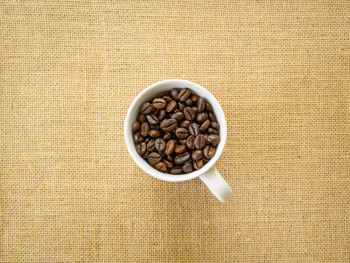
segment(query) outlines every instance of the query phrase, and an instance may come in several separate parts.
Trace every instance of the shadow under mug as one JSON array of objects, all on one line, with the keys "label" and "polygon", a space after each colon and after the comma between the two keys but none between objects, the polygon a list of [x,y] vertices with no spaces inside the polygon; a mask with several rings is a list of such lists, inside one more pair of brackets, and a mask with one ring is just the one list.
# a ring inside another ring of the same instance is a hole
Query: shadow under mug
[{"label": "shadow under mug", "polygon": [[[176,79],[168,79],[152,84],[141,92],[134,100],[130,106],[127,113],[124,124],[124,135],[126,144],[129,152],[132,158],[141,169],[150,175],[158,179],[170,182],[177,182],[189,180],[198,177],[202,180],[216,197],[222,202],[224,202],[232,196],[232,191],[229,185],[228,185],[214,165],[219,158],[225,146],[227,135],[227,125],[223,110],[214,96],[207,90],[198,84],[186,80]],[[136,152],[136,148],[133,139],[132,126],[138,115],[141,106],[144,102],[152,99],[162,91],[169,90],[176,87],[177,88],[183,88],[188,87],[196,94],[206,99],[211,104],[220,127],[220,141],[216,148],[216,152],[213,158],[200,169],[186,174],[175,175],[167,173],[163,173],[157,170],[150,165]]]}]

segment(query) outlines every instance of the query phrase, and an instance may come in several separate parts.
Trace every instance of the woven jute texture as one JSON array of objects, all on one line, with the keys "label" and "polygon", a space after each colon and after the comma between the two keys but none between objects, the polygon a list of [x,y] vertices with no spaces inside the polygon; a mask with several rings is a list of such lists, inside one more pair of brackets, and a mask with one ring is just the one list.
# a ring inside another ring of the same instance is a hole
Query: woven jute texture
[{"label": "woven jute texture", "polygon": [[[350,262],[350,1],[71,1],[1,1],[0,83],[1,163],[0,200],[1,204],[0,245],[0,262],[241,262]],[[197,82],[213,93],[224,109],[228,124],[228,141],[217,167],[233,189],[234,197],[222,205],[198,178],[187,182],[171,183],[156,180],[139,169],[128,154],[123,137],[123,123],[128,107],[137,94],[152,83],[168,78],[181,78]]]}]

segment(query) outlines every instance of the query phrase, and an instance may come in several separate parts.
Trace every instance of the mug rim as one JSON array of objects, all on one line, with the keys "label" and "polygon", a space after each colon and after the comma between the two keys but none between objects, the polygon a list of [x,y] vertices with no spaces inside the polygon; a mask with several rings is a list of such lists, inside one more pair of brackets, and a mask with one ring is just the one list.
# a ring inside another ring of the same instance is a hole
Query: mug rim
[{"label": "mug rim", "polygon": [[[213,94],[199,84],[183,79],[167,79],[165,80],[159,81],[150,85],[139,93],[133,100],[128,109],[124,122],[124,137],[127,148],[130,155],[136,164],[145,172],[153,177],[164,181],[175,182],[191,180],[205,173],[214,165],[221,155],[226,143],[227,135],[227,124],[225,116],[221,106]],[[215,105],[215,114],[219,113],[223,120],[219,122],[220,128],[220,141],[216,149],[216,152],[213,158],[200,169],[190,173],[177,175],[168,173],[163,173],[157,170],[147,163],[147,161],[137,154],[135,144],[132,137],[132,125],[129,124],[130,120],[130,116],[137,105],[148,92],[161,86],[170,83],[178,83],[173,85],[176,87],[180,82],[182,86],[190,85],[189,89],[198,89],[205,93],[207,98],[214,108],[213,101]]]}]

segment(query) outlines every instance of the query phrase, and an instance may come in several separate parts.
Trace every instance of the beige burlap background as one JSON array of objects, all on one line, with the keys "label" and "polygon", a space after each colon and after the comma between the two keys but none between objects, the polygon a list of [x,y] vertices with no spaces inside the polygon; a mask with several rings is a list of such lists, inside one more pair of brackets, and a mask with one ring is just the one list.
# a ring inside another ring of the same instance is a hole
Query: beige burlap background
[{"label": "beige burlap background", "polygon": [[[85,1],[1,1],[1,102],[0,107],[1,129],[1,189],[0,262],[265,262],[350,262],[350,2],[346,1]],[[136,95],[151,83],[168,78],[182,78],[197,82],[211,91],[221,103],[227,117],[229,131],[227,145],[217,167],[233,189],[235,197],[222,205],[198,179],[182,183],[169,183],[156,180],[140,170],[128,155],[123,136],[123,121],[128,107]]]}]

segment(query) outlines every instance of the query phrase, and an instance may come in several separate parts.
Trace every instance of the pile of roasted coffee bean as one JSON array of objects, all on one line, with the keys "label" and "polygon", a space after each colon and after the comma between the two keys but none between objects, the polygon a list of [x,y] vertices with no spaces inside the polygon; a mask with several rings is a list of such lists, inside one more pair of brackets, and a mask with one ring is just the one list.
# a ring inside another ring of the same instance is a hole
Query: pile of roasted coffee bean
[{"label": "pile of roasted coffee bean", "polygon": [[142,105],[138,116],[132,127],[134,140],[138,154],[148,161],[148,163],[161,172],[168,172],[174,174],[188,173],[201,168],[215,155],[216,147],[219,143],[220,139],[219,134],[219,126],[215,116],[211,105],[204,99],[192,93],[189,88],[174,88],[169,91],[162,92],[156,96],[153,100],[146,102]]}]

